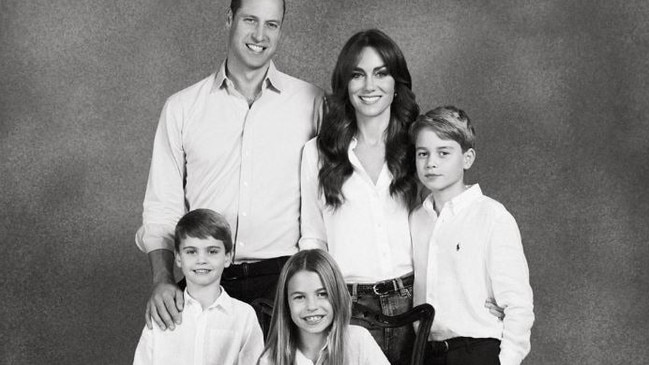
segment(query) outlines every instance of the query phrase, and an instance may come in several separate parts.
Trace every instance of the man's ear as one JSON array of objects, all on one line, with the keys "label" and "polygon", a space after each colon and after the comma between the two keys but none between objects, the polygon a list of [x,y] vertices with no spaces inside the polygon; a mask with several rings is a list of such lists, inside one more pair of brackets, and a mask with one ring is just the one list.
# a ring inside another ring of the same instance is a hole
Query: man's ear
[{"label": "man's ear", "polygon": [[228,9],[227,14],[226,23],[226,27],[229,29],[232,25],[233,20],[233,16],[234,16],[231,10],[232,9]]},{"label": "man's ear", "polygon": [[474,149],[473,148],[469,148],[466,152],[463,153],[463,167],[466,171],[467,170],[471,167],[474,162],[476,157],[476,153]]}]

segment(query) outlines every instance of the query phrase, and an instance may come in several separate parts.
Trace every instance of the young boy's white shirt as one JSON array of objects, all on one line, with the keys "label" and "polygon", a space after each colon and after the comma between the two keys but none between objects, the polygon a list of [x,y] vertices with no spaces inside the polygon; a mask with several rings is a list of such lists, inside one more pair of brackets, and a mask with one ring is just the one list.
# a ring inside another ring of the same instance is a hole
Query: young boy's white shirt
[{"label": "young boy's white shirt", "polygon": [[254,310],[251,306],[229,296],[225,290],[221,287],[221,294],[212,305],[203,310],[200,303],[190,296],[186,289],[184,293],[185,306],[182,312],[182,324],[177,326],[173,331],[168,330],[162,331],[155,323],[152,330],[144,327],[139,343],[135,352],[134,365],[154,364],[159,365],[184,364],[193,365],[214,364],[222,365],[237,364],[242,365],[255,364],[263,350],[264,344],[263,335]]},{"label": "young boy's white shirt", "polygon": [[[501,340],[500,363],[504,365],[519,364],[529,352],[531,328],[534,321],[532,289],[529,284],[529,274],[518,227],[515,220],[502,204],[482,194],[477,183],[445,204],[439,216],[435,212],[431,194],[410,217],[415,272],[414,304],[431,303],[436,312],[429,340],[440,341],[455,337],[497,338]],[[494,298],[499,306],[504,308],[505,318],[501,320],[494,316],[484,306],[484,298]]]}]

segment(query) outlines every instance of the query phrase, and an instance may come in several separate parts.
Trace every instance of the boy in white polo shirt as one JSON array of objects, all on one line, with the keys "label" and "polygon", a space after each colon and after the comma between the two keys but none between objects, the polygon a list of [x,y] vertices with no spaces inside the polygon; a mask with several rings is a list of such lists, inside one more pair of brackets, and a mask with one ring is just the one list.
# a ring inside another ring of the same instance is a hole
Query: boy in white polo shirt
[{"label": "boy in white polo shirt", "polygon": [[[437,108],[419,117],[409,130],[416,149],[416,163],[418,179],[432,192],[410,217],[415,272],[414,293],[414,305],[428,302],[437,309],[426,354],[426,364],[465,365],[478,364],[482,365],[495,364],[511,365],[520,363],[530,351],[530,334],[534,319],[532,290],[529,284],[529,273],[516,221],[503,205],[484,195],[477,184],[470,186],[464,184],[464,171],[469,169],[475,160],[475,134],[469,118],[462,110],[450,106]],[[505,310],[503,320],[492,315],[484,304],[484,297],[492,299]]]},{"label": "boy in white polo shirt", "polygon": [[222,365],[239,364],[243,365],[255,364],[264,348],[263,335],[254,310],[251,306],[229,296],[220,285],[221,276],[225,267],[231,265],[232,251],[232,240],[229,226],[224,217],[209,209],[198,209],[188,213],[178,221],[175,231],[175,263],[181,268],[187,283],[184,293],[185,306],[182,312],[182,323],[173,330],[163,330],[155,322],[152,329],[144,327],[141,338],[135,353],[134,364],[217,364]]}]

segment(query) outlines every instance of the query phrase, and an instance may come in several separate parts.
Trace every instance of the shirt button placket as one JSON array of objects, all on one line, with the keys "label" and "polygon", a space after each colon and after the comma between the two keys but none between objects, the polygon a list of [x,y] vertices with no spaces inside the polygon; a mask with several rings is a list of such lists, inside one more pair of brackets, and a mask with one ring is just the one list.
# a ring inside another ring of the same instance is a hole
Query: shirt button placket
[{"label": "shirt button placket", "polygon": [[[249,213],[250,202],[251,198],[250,193],[250,189],[252,173],[251,149],[253,145],[251,130],[253,122],[253,108],[250,108],[247,112],[244,119],[243,125],[241,149],[241,160],[239,190],[238,224],[238,240],[246,240],[246,237],[240,234],[240,232],[247,232],[247,220]],[[244,246],[243,242],[239,241],[238,243],[240,247]]]},{"label": "shirt button placket", "polygon": [[205,337],[206,333],[206,321],[202,316],[206,313],[202,311],[202,313],[198,315],[196,322],[197,328],[195,342],[195,346],[196,352],[194,355],[194,365],[202,365],[204,356]]},{"label": "shirt button placket", "polygon": [[375,225],[374,229],[376,233],[377,245],[380,257],[379,258],[383,272],[383,276],[393,276],[391,271],[392,263],[390,257],[390,248],[388,243],[387,234],[384,223],[384,213],[380,198],[380,194],[376,187],[373,188],[370,198],[373,218]]}]

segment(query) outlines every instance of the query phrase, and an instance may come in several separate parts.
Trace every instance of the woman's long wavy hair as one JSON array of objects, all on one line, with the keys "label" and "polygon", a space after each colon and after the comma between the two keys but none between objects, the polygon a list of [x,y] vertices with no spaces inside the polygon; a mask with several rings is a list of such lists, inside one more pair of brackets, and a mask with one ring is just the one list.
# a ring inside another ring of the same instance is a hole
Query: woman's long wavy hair
[{"label": "woman's long wavy hair", "polygon": [[327,293],[333,310],[333,321],[328,333],[328,345],[324,355],[324,364],[333,365],[345,365],[344,351],[346,331],[351,317],[351,299],[348,292],[341,272],[334,260],[327,252],[318,249],[300,251],[291,257],[284,266],[279,277],[271,322],[267,341],[262,357],[267,356],[271,363],[277,365],[294,365],[296,349],[299,345],[299,330],[292,320],[288,300],[288,283],[295,274],[301,271],[308,271],[317,273]]},{"label": "woman's long wavy hair", "polygon": [[393,176],[390,188],[390,195],[399,197],[411,210],[417,202],[417,183],[415,177],[414,149],[408,135],[409,126],[420,113],[412,88],[411,77],[404,56],[395,42],[380,30],[370,29],[355,34],[345,44],[339,56],[331,79],[332,93],[327,99],[323,123],[317,142],[321,164],[319,175],[319,188],[325,199],[327,205],[336,209],[342,205],[345,198],[342,193],[342,185],[354,171],[348,157],[348,147],[358,130],[354,109],[349,97],[348,86],[352,73],[360,60],[360,55],[364,48],[371,47],[380,55],[389,73],[395,79],[395,95],[390,110],[390,121],[385,134],[386,147],[385,156],[388,168]]}]

